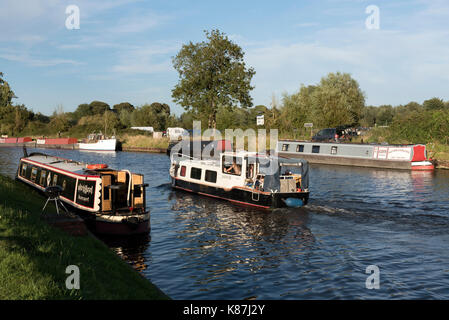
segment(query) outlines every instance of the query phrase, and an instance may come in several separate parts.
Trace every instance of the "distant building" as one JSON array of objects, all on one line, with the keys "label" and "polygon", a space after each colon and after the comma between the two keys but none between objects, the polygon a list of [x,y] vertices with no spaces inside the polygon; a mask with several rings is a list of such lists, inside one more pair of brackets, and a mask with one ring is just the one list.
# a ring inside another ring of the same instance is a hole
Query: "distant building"
[{"label": "distant building", "polygon": [[131,127],[131,129],[138,130],[147,131],[151,133],[155,132],[154,131],[154,128],[152,127]]}]

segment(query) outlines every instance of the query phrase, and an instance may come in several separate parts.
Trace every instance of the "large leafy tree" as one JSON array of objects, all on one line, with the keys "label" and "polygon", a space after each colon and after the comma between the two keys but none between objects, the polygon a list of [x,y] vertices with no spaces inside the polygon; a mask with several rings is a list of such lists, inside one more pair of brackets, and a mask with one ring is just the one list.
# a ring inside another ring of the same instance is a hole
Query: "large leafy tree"
[{"label": "large leafy tree", "polygon": [[351,77],[348,73],[330,73],[321,79],[320,83],[312,93],[312,98],[314,106],[314,121],[323,127],[335,127],[340,125],[355,124],[359,123],[365,103],[365,97],[359,86],[358,82]]},{"label": "large leafy tree", "polygon": [[185,44],[173,59],[174,68],[178,71],[180,79],[178,83],[172,91],[173,99],[187,110],[193,110],[198,113],[208,115],[208,128],[216,128],[216,114],[220,105],[250,107],[252,106],[252,99],[249,93],[253,88],[250,83],[255,71],[251,68],[247,69],[243,60],[244,54],[241,48],[218,30],[205,31],[207,40],[202,42]]}]

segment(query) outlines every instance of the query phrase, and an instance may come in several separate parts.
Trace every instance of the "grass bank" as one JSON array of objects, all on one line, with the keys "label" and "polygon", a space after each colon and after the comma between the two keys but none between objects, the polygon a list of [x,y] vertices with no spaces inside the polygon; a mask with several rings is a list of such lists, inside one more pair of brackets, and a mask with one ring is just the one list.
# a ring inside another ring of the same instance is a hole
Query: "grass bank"
[{"label": "grass bank", "polygon": [[[169,299],[159,289],[132,269],[103,243],[97,239],[89,236],[81,237],[71,236],[46,224],[40,217],[40,211],[46,200],[35,191],[20,183],[0,175],[0,300],[11,299],[37,299],[41,300],[78,299],[94,300],[99,299],[113,300],[134,299]],[[65,272],[68,265],[77,265],[80,271],[80,289],[67,289],[65,283],[68,276]]]}]

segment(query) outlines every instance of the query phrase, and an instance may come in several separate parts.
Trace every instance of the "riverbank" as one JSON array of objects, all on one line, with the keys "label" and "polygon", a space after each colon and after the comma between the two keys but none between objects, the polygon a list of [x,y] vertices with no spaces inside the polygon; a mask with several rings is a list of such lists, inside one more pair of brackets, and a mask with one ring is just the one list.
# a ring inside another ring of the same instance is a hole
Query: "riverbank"
[{"label": "riverbank", "polygon": [[[72,236],[50,226],[41,219],[40,212],[45,202],[43,197],[26,186],[9,178],[0,175],[0,300],[19,300],[23,299],[40,300],[58,300],[62,299],[75,300],[84,299],[88,300],[161,299],[169,299],[164,293],[134,270],[122,260],[103,243],[94,237],[90,236]],[[70,274],[66,274],[66,268],[70,265],[76,265],[80,272],[80,289],[67,289],[65,283]],[[54,206],[49,209],[55,211]]]}]

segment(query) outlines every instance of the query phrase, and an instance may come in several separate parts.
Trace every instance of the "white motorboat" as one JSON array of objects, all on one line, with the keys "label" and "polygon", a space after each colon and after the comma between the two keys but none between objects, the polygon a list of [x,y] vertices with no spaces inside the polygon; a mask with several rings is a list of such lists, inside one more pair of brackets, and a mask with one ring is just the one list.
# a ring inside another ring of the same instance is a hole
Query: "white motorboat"
[{"label": "white motorboat", "polygon": [[116,151],[117,145],[117,140],[114,136],[110,138],[106,138],[104,135],[100,134],[90,134],[88,138],[87,142],[85,142],[79,143],[79,149],[81,150],[100,151]]}]

